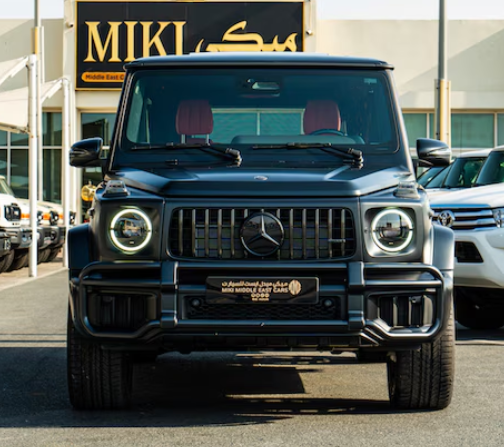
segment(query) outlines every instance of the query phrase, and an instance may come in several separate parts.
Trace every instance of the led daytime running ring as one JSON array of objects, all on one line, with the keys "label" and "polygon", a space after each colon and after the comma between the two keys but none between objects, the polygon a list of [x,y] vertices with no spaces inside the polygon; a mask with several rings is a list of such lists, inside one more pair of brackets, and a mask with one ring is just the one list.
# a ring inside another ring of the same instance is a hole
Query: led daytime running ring
[{"label": "led daytime running ring", "polygon": [[[403,211],[399,209],[385,209],[378,213],[374,218],[372,222],[371,229],[372,238],[375,243],[378,247],[384,251],[389,252],[398,252],[402,250],[407,247],[410,243],[413,237],[413,224],[412,220],[408,214]],[[399,215],[407,224],[409,230],[408,235],[406,239],[400,246],[396,247],[388,247],[381,242],[377,236],[377,231],[376,224],[381,218],[391,214]]]},{"label": "led daytime running ring", "polygon": [[[146,213],[137,208],[131,208],[127,209],[124,209],[115,215],[111,222],[110,235],[113,242],[116,247],[124,251],[129,252],[133,252],[138,251],[145,247],[149,243],[152,236],[152,224],[150,219]],[[147,235],[145,240],[139,246],[135,247],[126,246],[121,243],[118,239],[115,233],[114,229],[117,222],[120,218],[129,213],[135,213],[144,219],[147,227]]]}]

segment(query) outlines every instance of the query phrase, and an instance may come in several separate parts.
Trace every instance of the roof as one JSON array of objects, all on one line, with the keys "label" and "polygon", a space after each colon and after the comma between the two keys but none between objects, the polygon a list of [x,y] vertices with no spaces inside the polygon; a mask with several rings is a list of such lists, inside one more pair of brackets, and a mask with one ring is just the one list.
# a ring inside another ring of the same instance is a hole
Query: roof
[{"label": "roof", "polygon": [[315,53],[289,52],[223,52],[221,53],[192,53],[188,55],[153,56],[139,59],[125,65],[126,69],[146,67],[189,66],[256,65],[261,65],[266,63],[270,66],[326,66],[345,68],[372,69],[393,69],[392,65],[380,60],[367,58],[340,56],[333,56],[325,54]]}]

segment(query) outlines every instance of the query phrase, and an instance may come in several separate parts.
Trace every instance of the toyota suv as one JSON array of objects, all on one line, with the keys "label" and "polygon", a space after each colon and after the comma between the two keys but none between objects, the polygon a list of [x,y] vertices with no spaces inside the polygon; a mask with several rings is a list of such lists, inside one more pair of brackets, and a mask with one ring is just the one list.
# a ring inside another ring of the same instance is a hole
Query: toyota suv
[{"label": "toyota suv", "polygon": [[[69,230],[69,262],[68,374],[70,402],[78,409],[123,408],[130,402],[132,362],[139,357],[153,358],[165,352],[241,350],[321,350],[333,353],[353,352],[364,361],[387,361],[390,400],[395,407],[441,409],[451,401],[454,372],[454,330],[452,304],[453,231],[433,224],[426,192],[417,188],[401,112],[392,79],[392,66],[379,60],[300,54],[248,54],[207,54],[145,58],[126,65],[126,74],[109,154],[105,163],[100,158],[103,142],[97,138],[74,143],[70,155],[72,167],[102,167],[103,181],[97,188],[89,214],[90,222]],[[423,165],[449,165],[450,149],[437,140],[420,139],[416,146]]]},{"label": "toyota suv", "polygon": [[454,281],[456,296],[455,302],[456,318],[461,324],[472,329],[495,329],[504,326],[504,147],[500,146],[491,151],[473,184],[474,188],[464,189],[437,197],[431,198],[431,206],[434,212],[434,222],[454,230],[456,242],[455,247],[455,259]]}]

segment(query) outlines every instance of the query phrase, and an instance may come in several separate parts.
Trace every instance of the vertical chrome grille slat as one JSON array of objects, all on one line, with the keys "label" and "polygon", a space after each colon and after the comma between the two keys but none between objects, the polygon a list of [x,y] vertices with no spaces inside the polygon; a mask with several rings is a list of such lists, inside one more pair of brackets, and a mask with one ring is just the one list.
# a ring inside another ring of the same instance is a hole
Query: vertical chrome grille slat
[{"label": "vertical chrome grille slat", "polygon": [[285,260],[336,259],[351,256],[356,247],[355,230],[351,211],[343,208],[278,208],[274,207],[240,208],[200,208],[181,208],[173,210],[169,236],[169,250],[173,256],[185,258],[232,259],[256,259],[256,256],[250,254],[243,246],[240,239],[240,229],[243,221],[255,213],[263,211],[274,215],[281,221],[284,231],[284,241],[282,247],[267,258],[275,260]]},{"label": "vertical chrome grille slat", "polygon": [[218,209],[217,224],[217,235],[218,251],[218,255],[220,259],[222,256],[222,209]]},{"label": "vertical chrome grille slat", "polygon": [[341,236],[340,234],[341,240],[341,255],[345,257],[346,241],[346,213],[345,209],[342,209],[341,212]]},{"label": "vertical chrome grille slat", "polygon": [[235,218],[235,209],[231,209],[231,224],[230,239],[231,245],[230,243],[231,251],[231,258],[234,258],[235,256],[235,249],[234,238]]},{"label": "vertical chrome grille slat", "polygon": [[[281,221],[281,209],[277,209],[276,211],[276,215],[277,219]],[[281,260],[281,247],[277,252],[277,259],[280,260]]]},{"label": "vertical chrome grille slat", "polygon": [[329,258],[332,258],[333,254],[332,244],[331,240],[333,239],[333,210],[329,208],[328,213],[328,248]]},{"label": "vertical chrome grille slat", "polygon": [[196,209],[193,209],[191,215],[192,213],[191,221],[192,241],[192,256],[196,258]]},{"label": "vertical chrome grille slat", "polygon": [[210,215],[210,211],[209,209],[205,209],[205,213],[204,232],[204,244],[205,256],[208,257],[209,255],[209,235]]},{"label": "vertical chrome grille slat", "polygon": [[289,213],[289,241],[290,255],[290,259],[294,259],[294,211],[292,208]]},{"label": "vertical chrome grille slat", "polygon": [[179,252],[179,256],[183,256],[184,255],[183,250],[183,226],[184,210],[180,209],[178,215],[179,213],[178,220],[179,220],[178,225],[178,243],[179,247],[178,248]]},{"label": "vertical chrome grille slat", "polygon": [[302,247],[303,259],[306,259],[307,255],[306,253],[307,245],[306,237],[307,229],[307,210],[303,208],[302,215]]}]

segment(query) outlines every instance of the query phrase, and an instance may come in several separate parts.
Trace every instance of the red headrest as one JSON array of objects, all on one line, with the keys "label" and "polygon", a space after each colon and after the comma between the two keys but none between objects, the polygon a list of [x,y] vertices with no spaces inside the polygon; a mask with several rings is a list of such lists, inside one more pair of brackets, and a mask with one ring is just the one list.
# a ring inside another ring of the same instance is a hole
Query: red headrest
[{"label": "red headrest", "polygon": [[179,103],[176,118],[176,130],[179,135],[207,135],[212,133],[213,129],[213,116],[210,104],[207,100],[184,100]]},{"label": "red headrest", "polygon": [[315,131],[322,129],[329,129],[340,130],[341,126],[341,118],[339,108],[336,102],[329,100],[313,100],[307,102],[304,114],[303,122],[304,134],[310,134]]}]

